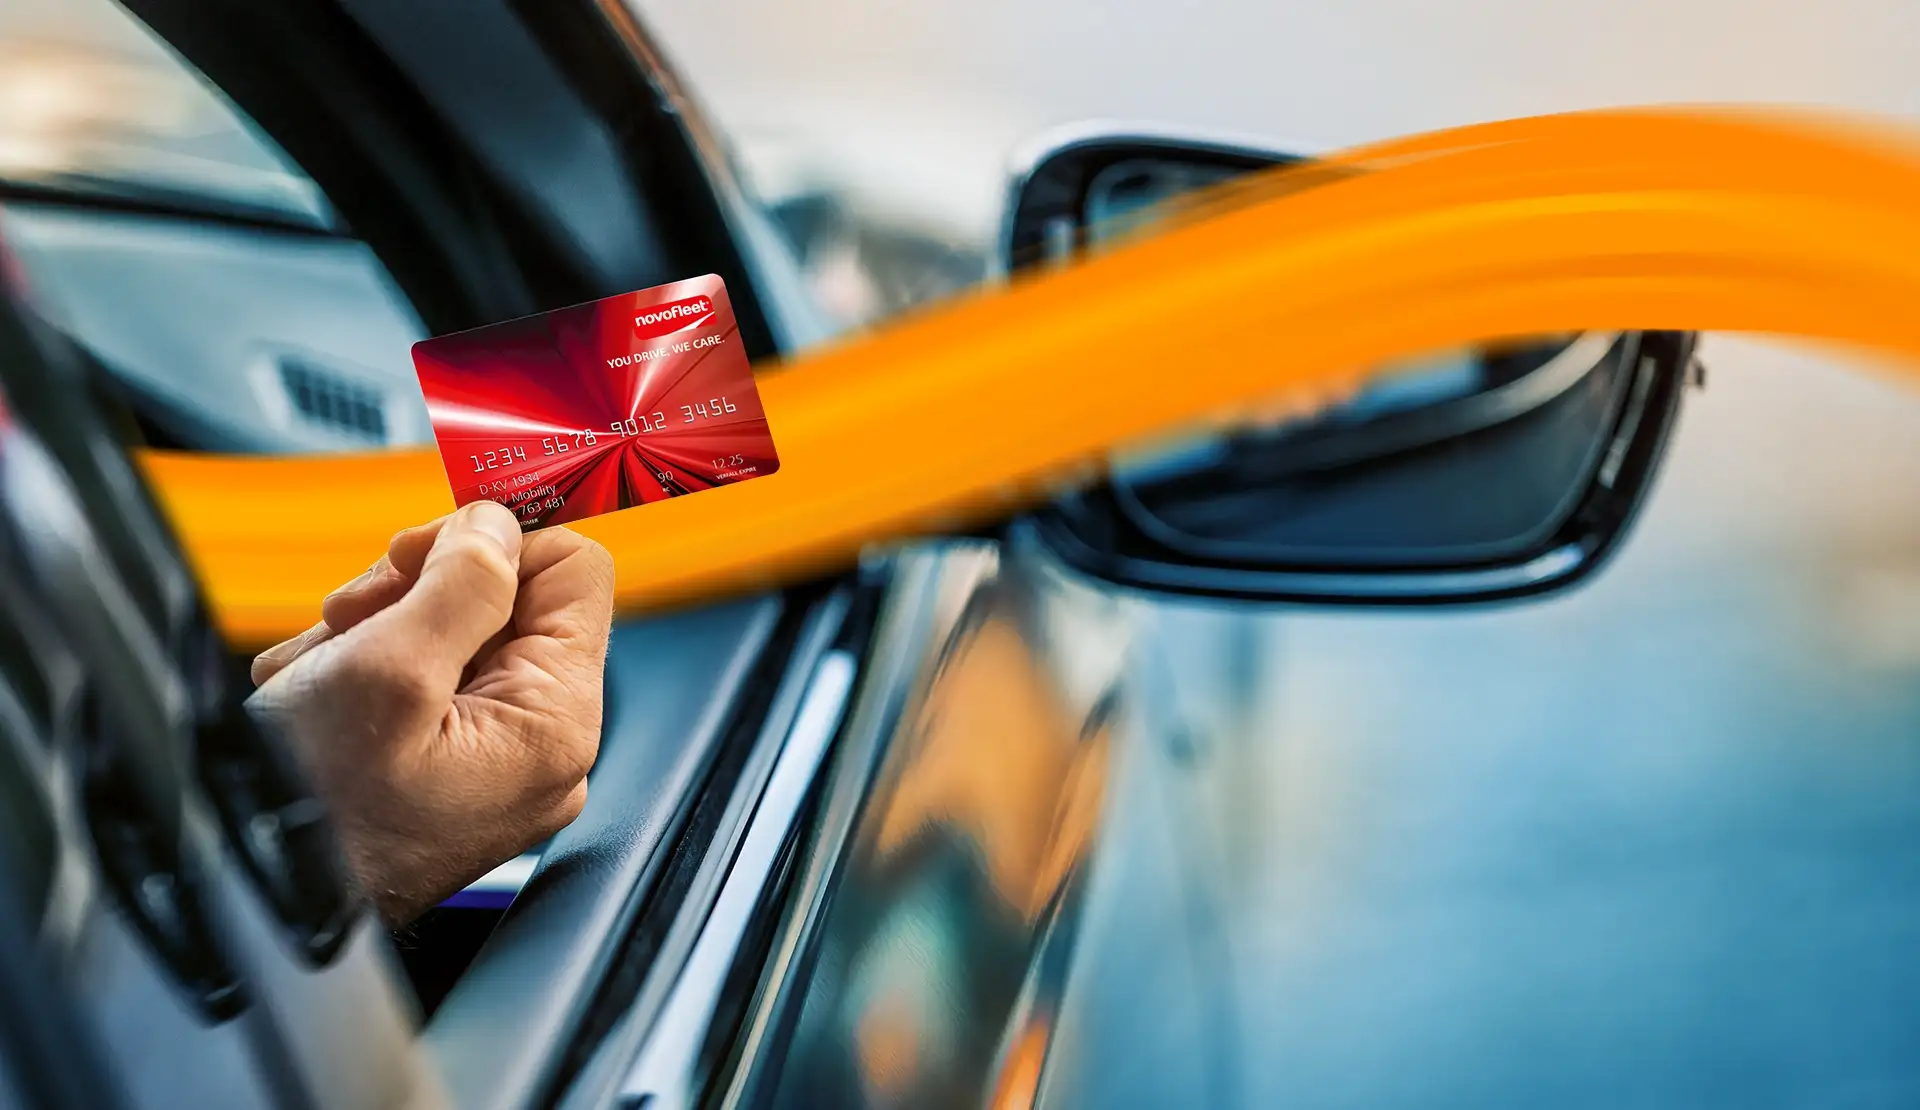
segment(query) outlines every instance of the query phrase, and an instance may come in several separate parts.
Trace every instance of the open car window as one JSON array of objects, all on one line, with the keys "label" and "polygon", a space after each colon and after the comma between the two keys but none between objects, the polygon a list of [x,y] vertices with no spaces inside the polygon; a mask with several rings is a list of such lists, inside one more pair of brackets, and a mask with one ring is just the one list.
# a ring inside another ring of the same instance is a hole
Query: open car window
[{"label": "open car window", "polygon": [[274,454],[358,450],[426,443],[431,435],[412,375],[409,346],[426,334],[416,314],[373,251],[347,234],[319,189],[222,94],[123,10],[105,0],[24,0],[0,16],[0,244],[16,259],[40,311],[77,341],[107,380],[131,402],[150,443],[208,451]]},{"label": "open car window", "polygon": [[0,170],[0,179],[17,190],[88,194],[135,204],[176,205],[218,213],[244,214],[318,228],[332,227],[334,218],[318,188],[265,136],[216,90],[121,9],[105,0],[16,0],[0,16]]}]

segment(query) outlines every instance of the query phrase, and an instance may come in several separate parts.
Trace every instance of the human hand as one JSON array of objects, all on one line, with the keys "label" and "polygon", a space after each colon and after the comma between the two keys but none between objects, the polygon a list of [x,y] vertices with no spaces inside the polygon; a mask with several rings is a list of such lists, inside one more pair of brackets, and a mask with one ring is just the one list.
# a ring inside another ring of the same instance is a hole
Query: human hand
[{"label": "human hand", "polygon": [[522,535],[510,510],[482,501],[433,522],[397,534],[380,562],[324,600],[321,624],[257,656],[251,673],[259,687],[247,704],[292,743],[332,813],[354,875],[389,923],[403,923],[568,824],[581,812],[601,730],[603,672],[612,616],[612,558],[601,545],[562,528]]}]

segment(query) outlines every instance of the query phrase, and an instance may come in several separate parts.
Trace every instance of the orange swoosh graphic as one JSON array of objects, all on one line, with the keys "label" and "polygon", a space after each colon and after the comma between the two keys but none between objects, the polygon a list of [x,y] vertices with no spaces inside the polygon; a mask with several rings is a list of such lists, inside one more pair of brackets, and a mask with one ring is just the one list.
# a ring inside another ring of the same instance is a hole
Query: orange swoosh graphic
[{"label": "orange swoosh graphic", "polygon": [[[1091,471],[1110,449],[1291,394],[1318,397],[1356,385],[1373,366],[1494,339],[1587,329],[1676,329],[1756,332],[1837,340],[1910,356],[1920,349],[1920,143],[1889,125],[1807,113],[1642,109],[1558,115],[1473,126],[1372,145],[1329,160],[1365,172],[1329,175],[1326,164],[1243,181],[1194,203],[1162,232],[1078,266],[977,294],[765,375],[760,388],[783,462],[778,475],[579,524],[615,554],[620,606],[637,611],[770,584],[851,559],[861,546],[1004,511]],[[316,620],[321,597],[373,561],[392,533],[452,508],[444,473],[431,451],[262,460],[146,452],[142,457],[231,638],[252,646],[292,635]]]}]

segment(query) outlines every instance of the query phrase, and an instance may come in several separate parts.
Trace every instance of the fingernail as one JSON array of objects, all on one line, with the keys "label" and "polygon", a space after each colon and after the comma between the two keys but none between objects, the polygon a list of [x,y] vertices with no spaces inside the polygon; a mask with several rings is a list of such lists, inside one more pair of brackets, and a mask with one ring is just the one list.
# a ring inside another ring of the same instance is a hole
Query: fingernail
[{"label": "fingernail", "polygon": [[[276,671],[282,669],[316,643],[330,635],[330,631],[323,622],[306,630],[298,636],[276,645],[257,655],[250,668],[253,675],[257,676],[263,667]],[[256,677],[256,683],[262,680]]]},{"label": "fingernail", "polygon": [[517,559],[521,541],[521,529],[512,512],[500,504],[490,501],[480,501],[469,505],[462,510],[466,525],[494,539],[510,558]]}]

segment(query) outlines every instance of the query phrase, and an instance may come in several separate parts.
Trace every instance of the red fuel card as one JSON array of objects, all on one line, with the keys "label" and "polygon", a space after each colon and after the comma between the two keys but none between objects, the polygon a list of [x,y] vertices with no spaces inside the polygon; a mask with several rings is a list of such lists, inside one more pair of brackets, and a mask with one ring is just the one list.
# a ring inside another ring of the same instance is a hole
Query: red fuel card
[{"label": "red fuel card", "polygon": [[723,281],[710,275],[418,342],[412,354],[456,503],[492,499],[512,509],[526,530],[562,523],[772,474],[780,465]]}]

